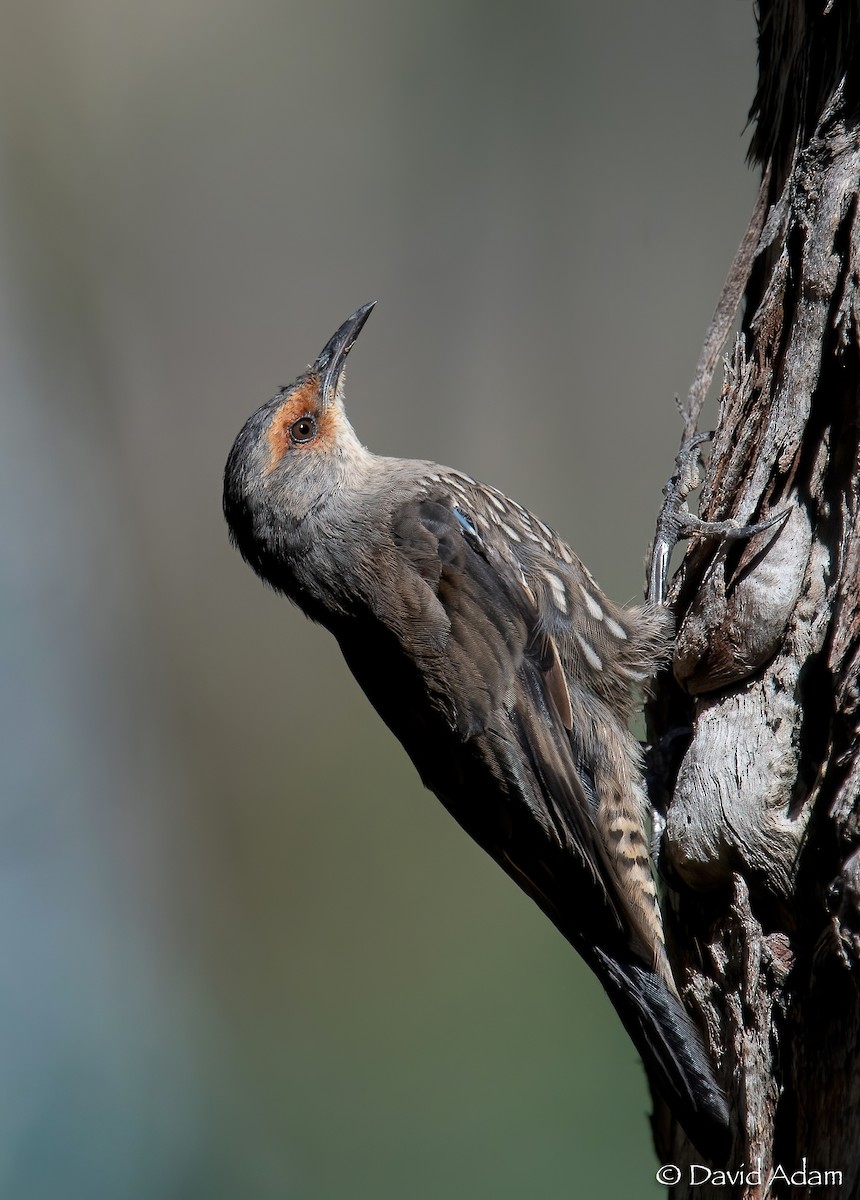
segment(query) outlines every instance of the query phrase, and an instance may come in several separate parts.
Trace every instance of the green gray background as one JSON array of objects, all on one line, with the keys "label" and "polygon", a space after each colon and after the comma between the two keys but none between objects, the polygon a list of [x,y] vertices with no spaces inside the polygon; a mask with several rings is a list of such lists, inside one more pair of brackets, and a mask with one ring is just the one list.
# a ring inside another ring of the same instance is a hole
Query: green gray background
[{"label": "green gray background", "polygon": [[683,391],[754,195],[742,134],[754,84],[754,15],[742,0],[620,0],[616,3],[392,0],[6,0],[0,61],[0,513],[2,517],[0,672],[0,1061],[0,1195],[18,1200],[245,1200],[429,1200],[657,1196],[642,1069],[599,988],[554,930],[444,814],[350,679],[330,638],[261,586],[228,546],[219,507],[223,459],[244,418],[314,357],[338,324],[364,300],[381,301],[349,363],[349,409],[361,437],[379,452],[436,458],[496,484],[562,531],[615,599],[641,594],[643,558],[680,430],[671,397]]}]

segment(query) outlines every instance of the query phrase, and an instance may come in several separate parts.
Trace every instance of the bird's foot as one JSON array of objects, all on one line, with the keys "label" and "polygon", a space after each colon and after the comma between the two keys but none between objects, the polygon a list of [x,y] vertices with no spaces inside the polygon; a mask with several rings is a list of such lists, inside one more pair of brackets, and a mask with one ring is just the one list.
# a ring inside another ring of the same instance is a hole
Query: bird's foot
[{"label": "bird's foot", "polygon": [[664,501],[658,521],[649,564],[647,596],[649,602],[662,605],[666,604],[668,564],[673,550],[679,540],[692,537],[710,538],[717,537],[727,540],[745,539],[783,522],[787,517],[790,510],[786,508],[764,520],[753,524],[744,524],[732,519],[721,521],[706,521],[691,513],[686,502],[689,495],[701,482],[701,445],[713,439],[713,432],[697,433],[682,444],[675,461],[675,472],[663,489]]}]

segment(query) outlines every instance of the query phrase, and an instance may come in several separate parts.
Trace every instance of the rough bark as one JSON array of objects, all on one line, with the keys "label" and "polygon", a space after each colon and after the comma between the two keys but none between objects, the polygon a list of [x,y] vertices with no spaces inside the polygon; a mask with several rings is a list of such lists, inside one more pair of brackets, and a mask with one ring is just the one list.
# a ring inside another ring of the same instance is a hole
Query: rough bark
[{"label": "rough bark", "polygon": [[[667,923],[673,958],[687,1001],[701,1019],[736,1122],[731,1168],[753,1174],[717,1188],[712,1176],[706,1194],[731,1197],[826,1195],[860,1197],[860,588],[858,397],[860,393],[860,126],[860,7],[857,0],[761,0],[759,7],[759,79],[752,154],[763,170],[759,212],[730,277],[690,401],[690,432],[736,297],[744,290],[744,320],[726,364],[719,419],[701,497],[701,513],[707,519],[752,522],[787,508],[785,523],[742,542],[692,541],[672,589],[680,629],[672,672],[661,680],[649,714],[668,806],[660,867],[672,885]],[[689,1166],[701,1161],[658,1104],[653,1126],[660,1158],[680,1168],[674,1197],[702,1195]],[[841,1171],[841,1186],[818,1186],[812,1171]],[[806,1160],[807,1181],[784,1182]]]}]

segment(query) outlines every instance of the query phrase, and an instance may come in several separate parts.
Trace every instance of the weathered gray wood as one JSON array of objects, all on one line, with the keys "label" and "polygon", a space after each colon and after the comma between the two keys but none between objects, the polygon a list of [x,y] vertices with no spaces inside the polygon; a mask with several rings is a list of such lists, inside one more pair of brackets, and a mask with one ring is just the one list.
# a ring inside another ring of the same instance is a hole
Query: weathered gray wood
[{"label": "weathered gray wood", "polygon": [[[761,1168],[761,1177],[706,1190],[709,1196],[761,1197],[773,1169],[843,1172],[839,1189],[775,1182],[770,1194],[860,1196],[860,522],[860,218],[860,5],[857,0],[760,0],[760,75],[752,152],[763,171],[764,217],[754,261],[735,262],[734,281],[748,269],[743,326],[726,366],[718,425],[700,502],[703,517],[755,521],[788,506],[787,521],[742,543],[692,542],[672,592],[680,623],[673,673],[661,680],[649,712],[653,737],[672,749],[659,755],[662,788],[670,797],[661,864],[672,884],[668,922],[671,953],[687,999],[701,1017],[737,1122],[733,1167]],[[660,1157],[682,1169],[676,1197],[704,1194],[689,1181],[696,1154],[659,1105],[653,1122]],[[689,408],[702,389],[698,378]]]}]

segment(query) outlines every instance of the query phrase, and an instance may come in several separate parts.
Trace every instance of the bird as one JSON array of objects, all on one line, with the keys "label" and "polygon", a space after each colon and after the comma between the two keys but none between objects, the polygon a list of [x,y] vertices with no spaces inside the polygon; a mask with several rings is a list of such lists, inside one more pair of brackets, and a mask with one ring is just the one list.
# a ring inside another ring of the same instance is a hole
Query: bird
[{"label": "bird", "polygon": [[669,658],[673,619],[660,602],[623,609],[605,596],[581,561],[551,528],[511,498],[460,471],[427,461],[377,456],[361,444],[345,412],[345,361],[376,303],[370,302],[347,318],[306,371],[250,416],[234,441],[225,469],[223,507],[231,541],[258,576],[333,634],[352,673],[375,709],[406,750],[423,782],[462,827],[540,908],[596,974],[644,1062],[649,1077],[696,1148],[715,1162],[725,1161],[731,1137],[727,1104],[697,1029],[682,1000],[668,960],[649,850],[648,813],[640,746],[627,727],[639,690]]}]

